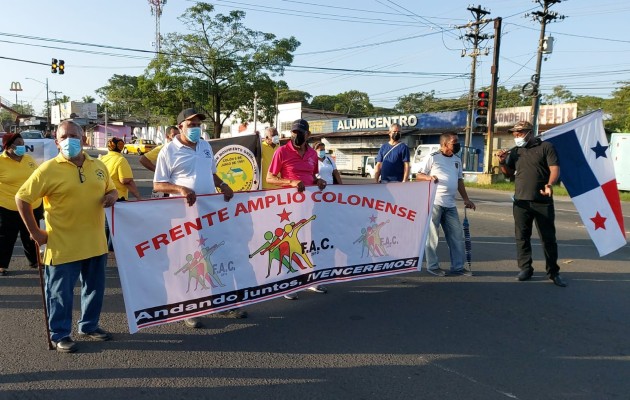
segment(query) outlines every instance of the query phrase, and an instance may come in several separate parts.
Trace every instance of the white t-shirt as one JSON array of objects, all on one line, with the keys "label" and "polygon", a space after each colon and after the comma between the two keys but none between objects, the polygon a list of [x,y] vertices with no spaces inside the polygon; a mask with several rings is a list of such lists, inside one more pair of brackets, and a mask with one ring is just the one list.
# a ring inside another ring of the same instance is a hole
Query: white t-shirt
[{"label": "white t-shirt", "polygon": [[463,171],[461,159],[456,155],[448,157],[438,151],[430,154],[424,167],[420,172],[430,176],[438,176],[438,181],[436,193],[435,204],[445,207],[456,207],[455,196],[458,190],[458,183],[459,179],[463,179]]},{"label": "white t-shirt", "polygon": [[172,141],[164,145],[157,158],[154,178],[154,182],[167,182],[192,189],[198,194],[211,194],[216,193],[213,176],[216,171],[216,165],[212,149],[209,143],[203,140],[199,140],[195,149],[186,146],[180,142],[177,136]]},{"label": "white t-shirt", "polygon": [[334,184],[333,177],[333,171],[338,168],[334,162],[329,156],[325,156],[323,161],[318,158],[318,162],[319,172],[316,176],[317,178],[325,180],[327,184]]}]

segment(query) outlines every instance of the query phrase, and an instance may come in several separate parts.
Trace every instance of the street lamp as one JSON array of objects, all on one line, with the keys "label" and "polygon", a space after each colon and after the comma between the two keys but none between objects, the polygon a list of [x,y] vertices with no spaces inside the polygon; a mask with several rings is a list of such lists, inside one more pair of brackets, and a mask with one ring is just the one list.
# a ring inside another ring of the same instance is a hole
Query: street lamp
[{"label": "street lamp", "polygon": [[45,85],[46,87],[46,94],[47,98],[46,102],[47,108],[47,132],[50,132],[51,128],[50,124],[51,122],[51,113],[49,97],[48,80],[48,78],[46,78],[46,82],[45,83],[33,78],[26,77],[25,79],[35,81]]}]

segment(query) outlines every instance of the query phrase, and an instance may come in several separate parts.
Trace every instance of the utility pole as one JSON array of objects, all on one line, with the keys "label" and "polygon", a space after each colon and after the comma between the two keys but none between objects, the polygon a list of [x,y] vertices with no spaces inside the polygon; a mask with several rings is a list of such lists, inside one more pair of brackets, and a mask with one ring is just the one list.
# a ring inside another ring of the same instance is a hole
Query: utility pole
[{"label": "utility pole", "polygon": [[532,104],[532,122],[534,135],[538,135],[538,118],[541,98],[540,83],[541,68],[546,41],[545,35],[546,25],[548,22],[552,22],[558,19],[562,20],[566,17],[555,12],[549,11],[549,8],[556,3],[561,3],[562,0],[535,0],[543,7],[543,11],[537,11],[530,14],[533,18],[535,20],[539,21],[541,25],[541,30],[538,45],[537,56],[536,73],[532,78],[532,82],[534,89]]},{"label": "utility pole", "polygon": [[[473,121],[476,74],[477,56],[481,55],[479,49],[479,45],[490,37],[481,33],[481,29],[490,21],[482,18],[491,12],[482,9],[480,5],[476,7],[470,6],[466,9],[471,12],[475,20],[465,25],[456,27],[460,29],[467,28],[470,30],[465,36],[473,45],[472,50],[467,54],[465,49],[462,52],[462,57],[468,55],[472,58],[471,67],[471,73],[469,94],[468,103],[467,118],[465,134],[465,146],[470,147],[472,135],[472,129]],[[468,157],[463,157],[464,168],[466,166]]]},{"label": "utility pole", "polygon": [[50,91],[51,94],[52,92],[55,98],[55,104],[58,105],[57,94],[62,94],[62,92],[60,91]]},{"label": "utility pole", "polygon": [[257,129],[257,117],[258,119],[257,112],[258,94],[256,90],[254,93],[253,115],[254,121],[254,133],[256,133]]},{"label": "utility pole", "polygon": [[155,40],[154,45],[156,54],[156,58],[159,55],[161,48],[160,20],[163,10],[164,5],[168,2],[165,0],[148,0],[151,8],[151,13],[155,18]]},{"label": "utility pole", "polygon": [[490,100],[488,110],[488,125],[484,173],[493,174],[492,166],[493,152],[493,136],[494,132],[497,97],[499,69],[499,61],[501,34],[502,18],[499,17],[494,20],[494,43],[493,64],[491,70],[492,77],[490,91]]}]

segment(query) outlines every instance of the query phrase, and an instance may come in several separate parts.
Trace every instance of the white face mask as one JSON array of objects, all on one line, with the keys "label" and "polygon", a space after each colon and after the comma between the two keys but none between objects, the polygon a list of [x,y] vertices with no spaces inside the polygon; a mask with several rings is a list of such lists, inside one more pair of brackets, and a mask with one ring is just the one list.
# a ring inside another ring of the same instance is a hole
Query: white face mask
[{"label": "white face mask", "polygon": [[278,143],[279,145],[280,141],[279,136],[275,135],[277,136],[272,136],[272,143],[277,145]]},{"label": "white face mask", "polygon": [[527,138],[529,135],[529,134],[524,137],[516,137],[514,140],[516,146],[519,147],[525,147],[527,144]]}]

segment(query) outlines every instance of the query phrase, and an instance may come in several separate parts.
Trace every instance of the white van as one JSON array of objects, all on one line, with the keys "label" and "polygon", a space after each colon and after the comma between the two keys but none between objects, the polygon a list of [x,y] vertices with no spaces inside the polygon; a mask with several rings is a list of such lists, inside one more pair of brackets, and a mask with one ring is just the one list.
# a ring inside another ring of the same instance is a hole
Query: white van
[{"label": "white van", "polygon": [[366,177],[374,178],[375,176],[375,168],[376,164],[375,157],[373,156],[369,156],[365,158],[363,172],[363,176]]},{"label": "white van", "polygon": [[410,173],[413,175],[418,173],[424,166],[427,158],[430,154],[434,152],[439,151],[441,145],[437,144],[424,144],[416,146],[414,153],[411,157],[411,162]]}]

